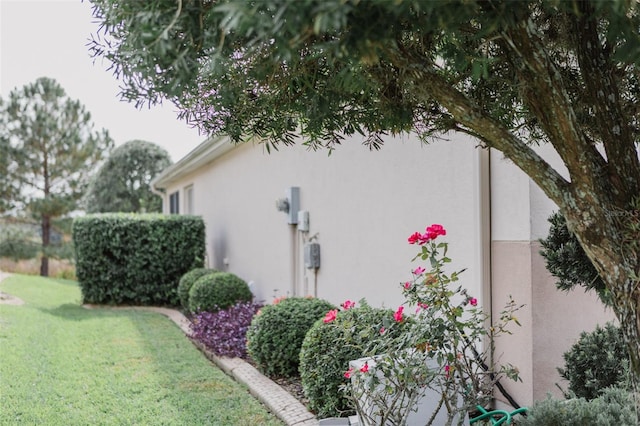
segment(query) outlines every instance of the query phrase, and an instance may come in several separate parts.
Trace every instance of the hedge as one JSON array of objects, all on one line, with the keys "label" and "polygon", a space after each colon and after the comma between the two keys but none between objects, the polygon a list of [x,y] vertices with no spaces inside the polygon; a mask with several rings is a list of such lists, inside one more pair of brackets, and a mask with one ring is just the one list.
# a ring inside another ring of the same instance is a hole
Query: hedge
[{"label": "hedge", "polygon": [[202,267],[205,253],[205,228],[202,218],[194,216],[176,215],[108,213],[83,216],[74,220],[72,234],[75,247],[76,272],[84,303],[120,305],[124,304],[177,306],[179,302],[177,289],[180,278],[191,269]]}]

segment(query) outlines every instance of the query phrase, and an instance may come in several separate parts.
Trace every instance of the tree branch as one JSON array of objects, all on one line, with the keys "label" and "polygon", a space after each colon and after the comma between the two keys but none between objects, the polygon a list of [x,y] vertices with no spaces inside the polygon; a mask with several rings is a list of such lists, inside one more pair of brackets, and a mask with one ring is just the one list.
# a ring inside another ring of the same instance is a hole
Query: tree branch
[{"label": "tree branch", "polygon": [[457,122],[471,130],[465,133],[478,135],[489,147],[496,148],[533,179],[536,184],[558,205],[562,205],[569,194],[569,183],[530,147],[518,138],[500,123],[491,117],[483,111],[462,93],[451,86],[444,76],[433,70],[419,71],[415,70],[413,78],[416,90],[420,90],[447,109]]},{"label": "tree branch", "polygon": [[553,62],[549,57],[541,40],[534,32],[534,25],[528,19],[503,33],[503,45],[513,53],[513,58],[520,81],[523,82],[523,98],[529,108],[537,118],[555,149],[561,157],[569,172],[572,183],[576,186],[592,188],[601,188],[603,184],[601,180],[605,161],[581,129],[569,95],[563,83],[561,74]]}]

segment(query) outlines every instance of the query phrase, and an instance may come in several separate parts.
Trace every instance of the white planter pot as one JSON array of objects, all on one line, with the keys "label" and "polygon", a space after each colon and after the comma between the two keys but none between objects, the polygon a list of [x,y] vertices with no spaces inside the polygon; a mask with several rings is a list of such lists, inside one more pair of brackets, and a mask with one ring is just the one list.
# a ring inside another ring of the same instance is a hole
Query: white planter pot
[{"label": "white planter pot", "polygon": [[[441,393],[433,389],[428,388],[424,388],[424,392],[410,412],[407,418],[406,426],[424,426],[438,408],[441,397]],[[371,398],[367,399],[363,396],[359,403],[367,417],[373,418],[373,423],[359,416],[359,424],[363,426],[382,426],[380,416],[373,416],[374,406]],[[366,362],[373,372],[376,364],[375,358],[368,357],[350,361],[349,367],[356,371],[360,370]],[[447,424],[448,415],[446,407],[442,404],[431,425],[440,426]],[[427,360],[427,367],[434,369],[442,368],[433,360]],[[467,414],[461,424],[469,426],[469,419]],[[458,414],[451,424],[458,425],[460,419]],[[380,397],[382,397],[384,390],[384,385],[379,386]],[[358,375],[353,374],[351,380],[354,385]],[[380,372],[377,377],[384,383],[384,378]]]}]

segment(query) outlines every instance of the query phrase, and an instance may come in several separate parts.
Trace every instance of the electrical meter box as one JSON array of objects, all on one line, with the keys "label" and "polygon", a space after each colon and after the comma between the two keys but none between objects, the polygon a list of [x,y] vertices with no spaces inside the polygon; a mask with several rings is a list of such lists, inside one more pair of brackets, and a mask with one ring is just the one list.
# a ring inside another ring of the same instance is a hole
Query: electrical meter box
[{"label": "electrical meter box", "polygon": [[316,242],[312,242],[304,245],[304,255],[305,267],[308,269],[319,269],[320,265],[320,244]]}]

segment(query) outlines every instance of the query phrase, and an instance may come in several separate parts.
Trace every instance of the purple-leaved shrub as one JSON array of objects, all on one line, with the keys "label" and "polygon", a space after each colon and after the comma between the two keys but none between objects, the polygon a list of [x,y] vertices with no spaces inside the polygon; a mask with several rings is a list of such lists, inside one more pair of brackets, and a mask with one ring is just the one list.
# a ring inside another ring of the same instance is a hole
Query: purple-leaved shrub
[{"label": "purple-leaved shrub", "polygon": [[247,358],[246,345],[246,334],[254,316],[260,309],[263,305],[250,302],[240,302],[227,309],[213,313],[207,312],[202,312],[196,315],[193,319],[191,327],[192,332],[190,337],[202,343],[215,354],[219,356]]}]

